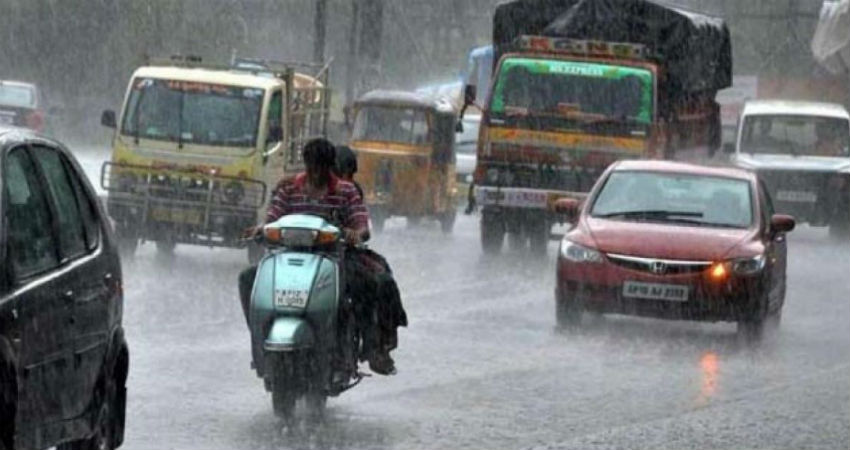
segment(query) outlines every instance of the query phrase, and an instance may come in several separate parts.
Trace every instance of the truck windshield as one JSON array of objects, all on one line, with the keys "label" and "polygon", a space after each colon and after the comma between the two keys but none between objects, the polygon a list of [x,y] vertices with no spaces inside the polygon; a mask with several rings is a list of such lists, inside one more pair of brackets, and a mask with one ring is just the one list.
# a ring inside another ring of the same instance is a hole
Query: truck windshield
[{"label": "truck windshield", "polygon": [[516,57],[505,59],[501,64],[492,98],[491,112],[494,117],[521,116],[546,116],[577,120],[582,122],[615,121],[649,124],[652,120],[653,94],[653,75],[649,70],[636,68],[593,63]]},{"label": "truck windshield", "polygon": [[750,115],[745,118],[743,125],[741,141],[741,152],[751,153],[798,155],[837,157],[841,156],[846,157],[850,156],[850,124],[846,119],[826,117],[795,115]]},{"label": "truck windshield", "polygon": [[133,82],[122,125],[123,134],[140,138],[164,140],[202,145],[237,147],[253,147],[256,142],[260,111],[263,97],[263,89],[248,88],[202,83],[146,78],[137,78]]},{"label": "truck windshield", "polygon": [[428,125],[426,111],[421,109],[378,106],[360,107],[355,120],[352,135],[352,140],[358,140],[388,142],[392,142],[417,145],[428,143]]}]

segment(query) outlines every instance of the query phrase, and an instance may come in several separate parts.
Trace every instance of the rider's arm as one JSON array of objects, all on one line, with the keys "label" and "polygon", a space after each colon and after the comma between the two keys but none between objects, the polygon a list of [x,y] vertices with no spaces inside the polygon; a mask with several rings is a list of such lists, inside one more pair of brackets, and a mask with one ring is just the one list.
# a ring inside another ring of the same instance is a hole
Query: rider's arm
[{"label": "rider's arm", "polygon": [[275,189],[266,214],[265,224],[267,224],[275,221],[288,213],[289,205],[289,199],[293,186],[292,179],[285,179],[280,181]]},{"label": "rider's arm", "polygon": [[352,189],[345,189],[344,194],[346,199],[347,213],[343,223],[344,227],[352,232],[357,234],[360,241],[365,240],[369,233],[369,213],[367,208],[363,202],[362,198],[353,184],[348,184]]}]

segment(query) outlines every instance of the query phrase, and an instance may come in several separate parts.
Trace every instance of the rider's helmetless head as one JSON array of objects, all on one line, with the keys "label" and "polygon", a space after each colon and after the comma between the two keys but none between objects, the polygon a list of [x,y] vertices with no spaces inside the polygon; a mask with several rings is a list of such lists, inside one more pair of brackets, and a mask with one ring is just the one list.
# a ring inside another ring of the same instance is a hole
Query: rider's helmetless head
[{"label": "rider's helmetless head", "polygon": [[305,163],[306,171],[309,182],[315,187],[321,187],[327,185],[330,178],[331,172],[336,163],[336,153],[334,145],[326,139],[318,138],[310,141],[305,145],[302,152],[302,156]]}]

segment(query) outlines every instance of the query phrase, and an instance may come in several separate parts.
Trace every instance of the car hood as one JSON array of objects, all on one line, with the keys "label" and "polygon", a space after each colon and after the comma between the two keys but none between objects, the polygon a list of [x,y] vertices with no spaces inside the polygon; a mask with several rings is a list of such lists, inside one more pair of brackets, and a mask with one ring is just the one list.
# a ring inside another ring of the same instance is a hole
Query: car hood
[{"label": "car hood", "polygon": [[754,170],[778,170],[801,171],[834,172],[846,172],[850,171],[850,157],[793,156],[791,155],[769,154],[763,154],[753,155],[742,153],[735,156],[734,160],[735,164],[741,167]]},{"label": "car hood", "polygon": [[755,238],[755,231],[751,229],[743,229],[696,227],[603,219],[587,218],[584,224],[585,231],[591,236],[596,248],[604,253],[609,253],[650,258],[702,261],[713,261],[722,259],[741,242]]}]

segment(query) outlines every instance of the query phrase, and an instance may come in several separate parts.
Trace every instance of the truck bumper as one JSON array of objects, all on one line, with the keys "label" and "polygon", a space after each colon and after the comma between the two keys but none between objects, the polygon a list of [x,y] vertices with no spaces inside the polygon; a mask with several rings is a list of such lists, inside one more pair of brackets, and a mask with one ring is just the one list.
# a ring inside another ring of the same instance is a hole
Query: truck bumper
[{"label": "truck bumper", "polygon": [[553,212],[554,203],[560,198],[577,198],[582,199],[586,197],[587,193],[580,192],[558,191],[528,188],[484,186],[474,186],[474,196],[476,204],[482,207],[532,209]]}]

